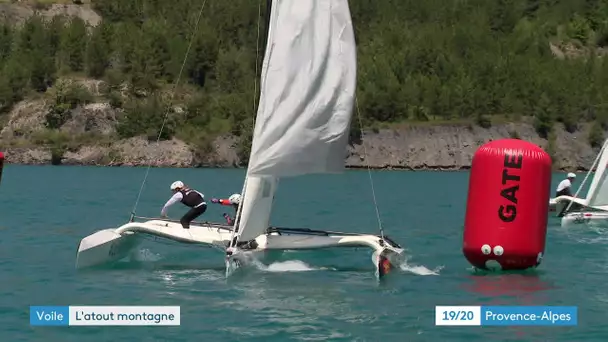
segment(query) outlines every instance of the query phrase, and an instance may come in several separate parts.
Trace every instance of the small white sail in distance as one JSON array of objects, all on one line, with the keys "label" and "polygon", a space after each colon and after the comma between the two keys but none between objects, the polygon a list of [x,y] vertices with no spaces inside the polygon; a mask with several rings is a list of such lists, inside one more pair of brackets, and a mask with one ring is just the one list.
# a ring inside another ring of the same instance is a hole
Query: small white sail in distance
[{"label": "small white sail in distance", "polygon": [[254,239],[268,228],[273,200],[279,178],[318,173],[339,173],[344,171],[344,160],[355,97],[357,69],[355,38],[348,0],[272,0],[266,49],[261,76],[261,91],[243,197],[239,227],[239,241]]},{"label": "small white sail in distance", "polygon": [[[608,210],[608,181],[606,171],[608,163],[608,138],[604,143],[600,152],[600,156],[594,176],[591,183],[585,200],[587,205],[587,206],[602,210]],[[583,183],[582,182],[579,189],[583,187]],[[593,167],[589,171],[591,174]]]}]

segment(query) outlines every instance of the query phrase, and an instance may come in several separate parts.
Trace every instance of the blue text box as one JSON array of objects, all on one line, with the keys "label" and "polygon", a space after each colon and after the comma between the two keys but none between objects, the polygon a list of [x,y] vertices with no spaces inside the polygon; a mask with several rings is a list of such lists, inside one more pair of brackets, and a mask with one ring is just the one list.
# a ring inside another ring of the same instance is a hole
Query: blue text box
[{"label": "blue text box", "polygon": [[576,326],[578,322],[577,312],[578,313],[577,307],[571,306],[481,306],[481,326],[520,326],[524,325],[529,326]]},{"label": "blue text box", "polygon": [[30,306],[30,325],[35,326],[69,326],[69,306]]}]

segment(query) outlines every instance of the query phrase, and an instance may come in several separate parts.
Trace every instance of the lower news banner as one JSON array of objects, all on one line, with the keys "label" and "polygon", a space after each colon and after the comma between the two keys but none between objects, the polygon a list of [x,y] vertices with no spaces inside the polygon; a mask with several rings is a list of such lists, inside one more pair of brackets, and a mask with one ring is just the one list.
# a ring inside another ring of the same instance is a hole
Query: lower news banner
[{"label": "lower news banner", "polygon": [[30,325],[35,326],[180,326],[180,306],[30,306]]},{"label": "lower news banner", "polygon": [[577,307],[573,306],[435,306],[435,325],[438,326],[541,326],[576,326],[578,323],[578,314]]}]

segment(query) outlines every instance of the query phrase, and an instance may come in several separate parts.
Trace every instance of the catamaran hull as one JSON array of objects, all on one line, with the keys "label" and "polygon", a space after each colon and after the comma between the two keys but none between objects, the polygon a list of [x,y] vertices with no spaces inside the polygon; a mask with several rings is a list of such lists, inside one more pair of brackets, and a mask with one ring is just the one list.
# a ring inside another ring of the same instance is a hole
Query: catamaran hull
[{"label": "catamaran hull", "polygon": [[602,228],[608,228],[608,212],[571,212],[562,217],[561,222],[561,226],[567,228],[573,228],[579,226],[590,226]]},{"label": "catamaran hull", "polygon": [[137,235],[132,233],[119,234],[113,229],[104,229],[84,238],[79,245],[76,260],[76,268],[82,268],[115,262],[125,258],[138,246],[141,241]]},{"label": "catamaran hull", "polygon": [[227,245],[232,235],[230,226],[209,223],[198,225],[193,225],[188,229],[183,229],[180,223],[161,220],[153,220],[144,222],[130,222],[116,229],[105,229],[94,233],[81,240],[77,253],[76,264],[77,269],[115,262],[125,258],[136,248],[142,240],[143,235],[151,236],[175,241],[181,243],[190,244],[217,245],[223,248]]},{"label": "catamaran hull", "polygon": [[557,201],[554,199],[550,199],[549,204],[549,211],[551,212],[558,211],[558,208],[561,212],[561,208],[568,204],[561,203]]},{"label": "catamaran hull", "polygon": [[565,213],[565,209],[568,208],[568,211],[577,211],[585,207],[587,203],[585,199],[571,197],[569,196],[560,196],[555,198],[550,199],[549,204],[549,212],[555,212],[557,216],[563,216]]},{"label": "catamaran hull", "polygon": [[262,235],[255,239],[260,246],[259,249],[264,250],[300,250],[319,249],[337,247],[369,247],[373,249],[382,249],[378,244],[378,237],[371,235],[359,235],[355,236],[349,235],[311,236],[303,236],[300,234],[288,234],[277,235],[279,234]]},{"label": "catamaran hull", "polygon": [[375,252],[376,258],[374,262],[377,277],[382,279],[394,266],[402,261],[403,249],[387,237],[381,237],[373,235],[330,232],[305,229],[274,228],[266,234],[259,236],[246,245],[227,251],[226,266],[226,272],[228,276],[247,263],[251,252],[286,250],[307,250],[340,247],[366,247],[371,249]]},{"label": "catamaran hull", "polygon": [[[84,238],[79,245],[76,260],[76,268],[84,268],[118,261],[128,256],[139,244],[143,235],[148,235],[172,240],[180,243],[216,246],[223,250],[228,245],[232,235],[231,227],[225,225],[208,223],[200,225],[193,225],[188,229],[183,229],[179,223],[162,220],[152,220],[144,222],[130,222],[116,229],[104,229]],[[267,232],[250,241],[240,242],[237,249],[240,253],[232,254],[227,259],[227,267],[230,260],[237,267],[252,256],[265,262],[277,261],[285,250],[307,250],[340,247],[367,247],[375,251],[377,258],[375,262],[377,276],[381,278],[390,271],[392,265],[400,262],[403,249],[389,238],[363,234],[354,234],[305,229],[275,228],[269,228]]]}]

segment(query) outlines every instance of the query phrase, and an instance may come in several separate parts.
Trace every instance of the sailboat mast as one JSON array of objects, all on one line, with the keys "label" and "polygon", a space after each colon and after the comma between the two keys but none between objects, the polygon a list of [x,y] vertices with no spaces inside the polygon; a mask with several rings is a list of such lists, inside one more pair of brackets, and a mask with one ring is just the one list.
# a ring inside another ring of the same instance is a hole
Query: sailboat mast
[{"label": "sailboat mast", "polygon": [[[261,49],[264,53],[261,60],[256,59],[256,63],[263,63],[265,55],[266,48],[268,41],[269,30],[270,24],[270,18],[272,7],[272,0],[266,0],[266,6],[264,16],[264,33],[262,38],[263,44]],[[238,238],[235,233],[241,229],[237,229],[241,224],[241,214],[246,193],[247,183],[247,178],[245,178],[243,186],[241,193],[241,201],[237,209],[237,211],[234,224],[234,228],[229,247],[233,247],[236,246]],[[254,77],[258,77],[257,73]],[[261,92],[261,86],[259,91]],[[252,126],[252,131],[254,128]]]}]

